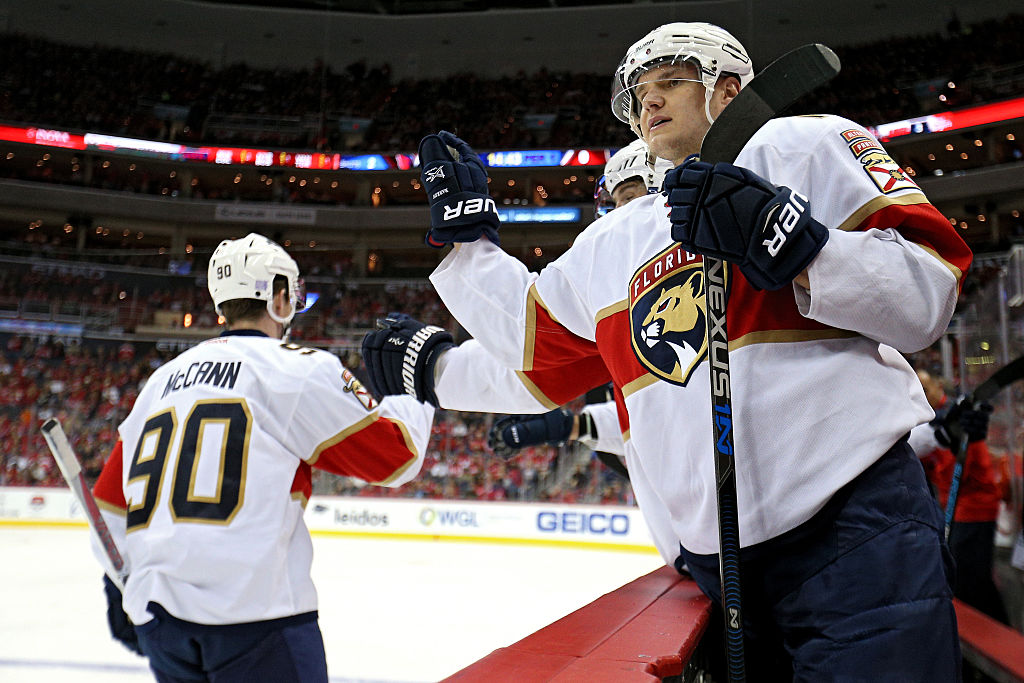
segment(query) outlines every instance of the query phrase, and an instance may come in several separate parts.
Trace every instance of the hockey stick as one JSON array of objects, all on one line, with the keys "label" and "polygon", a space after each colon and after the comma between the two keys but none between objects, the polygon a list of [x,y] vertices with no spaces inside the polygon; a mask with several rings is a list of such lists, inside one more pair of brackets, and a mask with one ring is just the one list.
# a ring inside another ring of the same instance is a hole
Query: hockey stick
[{"label": "hockey stick", "polygon": [[[960,403],[970,408],[986,402],[1011,383],[1024,378],[1024,355],[1012,361],[997,371],[975,390],[962,398]],[[967,433],[960,433],[954,468],[946,506],[944,513],[944,532],[947,542],[954,522],[955,512],[962,475],[967,457],[968,443]]]},{"label": "hockey stick", "polygon": [[[720,549],[719,556],[722,602],[725,618],[726,657],[729,680],[734,683],[746,680],[740,581],[740,547],[736,490],[734,439],[732,427],[731,385],[726,318],[726,262],[705,257],[703,263],[705,290],[708,355],[711,376],[713,432]],[[721,112],[704,138],[700,153],[701,160],[712,163],[734,161],[748,141],[761,127],[800,97],[830,80],[839,72],[840,64],[837,56],[828,48],[818,43],[800,47],[780,57],[753,78]]]},{"label": "hockey stick", "polygon": [[58,421],[51,418],[44,423],[41,428],[42,434],[58,465],[63,477],[85,512],[90,529],[104,550],[115,574],[112,579],[123,594],[127,573],[123,558],[117,547],[106,523],[86,482],[79,462],[65,434]]}]

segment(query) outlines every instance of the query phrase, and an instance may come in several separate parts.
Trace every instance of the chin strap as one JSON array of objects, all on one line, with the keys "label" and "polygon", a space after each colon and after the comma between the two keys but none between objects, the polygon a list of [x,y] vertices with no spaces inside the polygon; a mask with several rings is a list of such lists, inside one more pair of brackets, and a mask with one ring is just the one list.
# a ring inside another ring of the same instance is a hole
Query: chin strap
[{"label": "chin strap", "polygon": [[714,93],[714,89],[706,86],[705,87],[706,94],[705,99],[705,114],[709,124],[714,124],[715,118],[711,116],[710,108],[710,104],[712,97]]},{"label": "chin strap", "polygon": [[291,314],[283,318],[277,315],[273,309],[274,305],[274,299],[272,298],[267,300],[267,311],[272,320],[284,326],[285,330],[289,328],[296,311],[296,307],[294,301],[289,300],[291,308]]}]

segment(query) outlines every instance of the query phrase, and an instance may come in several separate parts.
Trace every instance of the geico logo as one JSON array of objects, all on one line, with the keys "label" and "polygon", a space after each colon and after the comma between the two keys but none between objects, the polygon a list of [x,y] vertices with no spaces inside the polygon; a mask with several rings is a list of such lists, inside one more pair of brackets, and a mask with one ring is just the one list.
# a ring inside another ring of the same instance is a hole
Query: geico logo
[{"label": "geico logo", "polygon": [[425,525],[429,525],[437,521],[441,526],[479,527],[475,512],[464,510],[436,510],[432,508],[425,508],[420,514],[419,518],[421,523]]},{"label": "geico logo", "polygon": [[443,220],[448,221],[459,217],[463,215],[468,215],[486,212],[490,211],[496,213],[496,205],[492,198],[488,197],[486,198],[476,198],[464,201],[457,202],[454,206],[448,205],[444,206]]},{"label": "geico logo", "polygon": [[629,517],[622,513],[609,515],[602,513],[563,512],[544,511],[537,514],[537,528],[541,531],[549,532],[560,531],[567,533],[583,533],[625,535],[629,530]]},{"label": "geico logo", "polygon": [[346,512],[335,510],[334,518],[336,523],[340,524],[364,526],[388,526],[388,518],[386,513],[373,513],[367,510]]}]

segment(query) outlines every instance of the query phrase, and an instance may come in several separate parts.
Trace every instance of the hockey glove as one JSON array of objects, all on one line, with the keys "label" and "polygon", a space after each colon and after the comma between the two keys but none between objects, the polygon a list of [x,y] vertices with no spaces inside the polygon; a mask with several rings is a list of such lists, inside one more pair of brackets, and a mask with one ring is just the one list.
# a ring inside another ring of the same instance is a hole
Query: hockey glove
[{"label": "hockey glove", "polygon": [[112,637],[120,642],[128,649],[140,655],[144,654],[139,645],[134,626],[123,608],[121,591],[104,573],[104,590],[107,601],[107,621]]},{"label": "hockey glove", "polygon": [[944,411],[940,411],[931,422],[934,429],[937,442],[946,449],[955,451],[958,447],[961,435],[966,433],[968,442],[983,441],[987,436],[990,415],[993,409],[990,404],[984,403],[974,406],[970,405],[965,398],[961,397]]},{"label": "hockey glove", "polygon": [[785,187],[776,187],[750,170],[727,163],[709,164],[691,157],[667,174],[663,185],[672,226],[672,239],[678,241],[688,251],[734,263],[754,287],[760,290],[777,290],[789,283],[809,265],[828,239],[828,230],[811,217],[807,198]]},{"label": "hockey glove", "polygon": [[452,335],[442,328],[424,324],[403,313],[389,313],[387,317],[377,321],[378,330],[368,333],[362,343],[363,360],[367,368],[371,387],[378,396],[407,394],[422,402],[427,402],[437,407],[438,402],[434,389],[434,367],[441,353],[454,345]]},{"label": "hockey glove", "polygon": [[574,421],[573,413],[565,409],[557,409],[541,415],[513,415],[502,417],[494,422],[488,435],[488,446],[498,455],[506,459],[514,457],[519,450],[524,447],[547,443],[554,445],[560,445],[566,442],[571,434]]},{"label": "hockey glove", "polygon": [[500,244],[498,233],[499,221],[494,200],[489,195],[486,171],[479,157],[466,142],[445,130],[435,135],[428,135],[421,140],[418,151],[421,169],[421,178],[430,204],[431,228],[425,239],[426,245],[437,248],[456,242],[474,242],[484,234],[496,245]]}]

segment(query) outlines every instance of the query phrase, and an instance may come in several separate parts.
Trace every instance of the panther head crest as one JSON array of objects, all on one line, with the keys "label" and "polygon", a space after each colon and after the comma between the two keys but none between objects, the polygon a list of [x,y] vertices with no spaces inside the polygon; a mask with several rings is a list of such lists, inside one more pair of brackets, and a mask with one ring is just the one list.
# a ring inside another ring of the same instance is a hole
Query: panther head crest
[{"label": "panther head crest", "polygon": [[684,382],[695,362],[705,354],[706,347],[704,279],[702,270],[695,270],[682,283],[663,289],[651,306],[640,327],[640,338],[649,349],[654,350],[658,345],[665,344],[671,349],[674,362],[670,358],[667,364],[659,363],[660,369],[678,381]]}]

